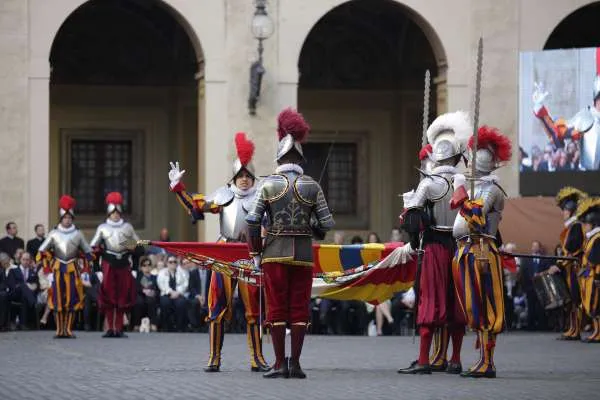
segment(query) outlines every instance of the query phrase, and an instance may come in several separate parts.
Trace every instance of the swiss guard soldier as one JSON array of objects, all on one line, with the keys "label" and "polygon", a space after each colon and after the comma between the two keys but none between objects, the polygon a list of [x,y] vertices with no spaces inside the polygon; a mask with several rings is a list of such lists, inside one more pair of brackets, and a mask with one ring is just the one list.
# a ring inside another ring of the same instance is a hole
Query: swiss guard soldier
[{"label": "swiss guard soldier", "polygon": [[476,131],[478,136],[476,150],[473,136],[468,143],[472,173],[470,178],[471,198],[466,190],[467,182],[464,175],[458,174],[454,177],[454,193],[451,204],[460,209],[452,230],[458,246],[452,268],[457,298],[466,317],[468,327],[477,332],[477,345],[480,350],[480,359],[467,371],[463,372],[460,376],[496,378],[496,371],[493,359],[496,337],[504,329],[504,306],[503,273],[498,247],[498,227],[503,213],[505,193],[499,185],[499,178],[491,173],[511,158],[512,145],[510,139],[494,128],[483,126]]},{"label": "swiss guard soldier", "polygon": [[[179,202],[189,213],[193,222],[204,219],[204,213],[220,214],[220,235],[217,242],[243,242],[246,229],[245,219],[256,191],[255,183],[256,177],[252,159],[255,147],[252,141],[248,140],[245,133],[239,132],[235,137],[237,157],[233,165],[231,183],[227,183],[208,196],[187,192],[181,179],[185,171],[180,171],[179,163],[171,164],[169,175],[171,191],[175,193]],[[247,340],[252,372],[268,372],[270,368],[263,357],[261,327],[259,323],[261,310],[260,305],[261,288],[228,277],[221,273],[212,271],[208,295],[210,354],[206,372],[220,372],[221,354],[224,336],[225,320],[231,321],[233,313],[233,294],[237,285],[239,296],[244,303],[247,326]]]},{"label": "swiss guard soldier", "polygon": [[[320,185],[310,177],[305,175],[299,164],[304,161],[301,143],[305,140],[310,128],[300,113],[288,108],[278,115],[278,134],[279,142],[276,160],[279,165],[273,173],[264,179],[246,218],[248,225],[248,241],[251,254],[255,259],[255,265],[263,269],[267,302],[267,323],[270,327],[276,360],[272,371],[264,374],[264,378],[306,378],[299,361],[309,318],[309,306],[312,283],[312,268],[313,264],[312,237],[324,238],[326,231],[333,227],[334,222]],[[285,346],[286,326],[291,329],[291,356],[289,360],[285,357]],[[266,214],[266,237],[264,245],[261,236],[261,227]]]},{"label": "swiss guard soldier", "polygon": [[51,271],[51,286],[49,290],[48,301],[49,308],[54,311],[56,326],[56,333],[55,338],[75,338],[72,328],[75,312],[83,309],[84,299],[84,293],[78,261],[83,256],[86,262],[93,258],[92,249],[82,234],[73,223],[74,215],[75,199],[68,195],[64,195],[59,199],[60,215],[59,224],[48,235],[38,249],[37,262],[43,262],[44,270]]},{"label": "swiss guard soldier", "polygon": [[[556,197],[557,206],[562,210],[564,222],[564,227],[560,236],[560,243],[564,256],[581,258],[585,239],[582,223],[577,219],[576,212],[578,204],[583,200],[587,198],[587,194],[573,187],[564,187],[558,193]],[[578,274],[580,270],[580,263],[569,260],[564,260],[550,267],[549,272],[554,273],[563,272],[571,298],[571,302],[567,305],[568,319],[568,323],[565,332],[557,339],[564,340],[579,340],[581,332],[580,328],[582,319],[581,310],[580,288],[578,282]]]},{"label": "swiss guard soldier", "polygon": [[[452,178],[457,172],[456,166],[462,158],[463,148],[462,144],[472,132],[472,126],[466,113],[459,111],[441,115],[433,121],[427,130],[427,138],[432,147],[428,158],[432,160],[431,168],[413,193],[404,196],[405,210],[403,217],[404,227],[411,237],[410,245],[413,250],[420,249],[424,252],[419,275],[417,299],[417,323],[419,327],[420,347],[418,360],[397,372],[404,374],[429,374],[433,371],[444,371],[458,375],[462,370],[460,355],[465,328],[464,315],[456,303],[452,283],[452,260],[455,248],[452,231],[457,212],[449,207],[452,194]],[[429,353],[434,332],[437,328],[438,341],[430,366]],[[453,355],[449,364],[445,358],[450,336],[453,343]]]},{"label": "swiss guard soldier", "polygon": [[593,330],[592,334],[582,341],[589,343],[600,343],[600,198],[589,198],[582,201],[578,207],[577,212],[577,218],[583,223],[586,239],[582,260],[582,268],[580,281],[581,291],[581,297],[583,308],[586,313],[592,320],[593,326]]},{"label": "swiss guard soldier", "polygon": [[107,326],[107,330],[103,336],[105,338],[125,338],[128,336],[123,332],[124,314],[134,306],[136,299],[136,289],[131,266],[133,253],[140,253],[143,248],[138,246],[133,251],[128,244],[140,240],[131,224],[123,220],[123,198],[120,192],[112,192],[107,194],[105,201],[107,205],[107,218],[105,222],[99,225],[90,244],[101,257],[101,264],[103,277],[98,294],[99,309],[104,313]]}]

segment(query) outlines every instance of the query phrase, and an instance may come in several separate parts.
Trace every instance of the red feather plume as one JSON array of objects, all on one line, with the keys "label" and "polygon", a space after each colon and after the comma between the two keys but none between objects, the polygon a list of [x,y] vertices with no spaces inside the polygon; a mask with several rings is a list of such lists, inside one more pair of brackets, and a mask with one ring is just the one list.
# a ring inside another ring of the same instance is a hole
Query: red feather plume
[{"label": "red feather plume", "polygon": [[62,195],[60,199],[59,200],[59,207],[64,210],[70,210],[74,208],[76,204],[76,200],[72,197],[68,195]]},{"label": "red feather plume", "polygon": [[[512,144],[510,139],[504,135],[496,128],[484,125],[478,129],[478,149],[491,148],[493,151],[497,162],[505,162],[510,160],[512,156]],[[472,148],[473,144],[473,137],[470,137],[468,144],[469,148]]]},{"label": "red feather plume", "polygon": [[242,165],[245,166],[251,161],[254,153],[255,147],[254,143],[245,136],[247,135],[243,132],[238,132],[235,136],[235,144],[238,157]]},{"label": "red feather plume", "polygon": [[287,134],[291,134],[297,142],[303,143],[308,135],[310,127],[301,114],[291,108],[286,108],[278,115],[278,127],[277,129],[279,141]]},{"label": "red feather plume", "polygon": [[426,144],[428,145],[423,146],[419,153],[419,160],[422,161],[426,159],[432,152],[433,151],[432,146],[431,144]]},{"label": "red feather plume", "polygon": [[109,193],[108,193],[105,200],[107,205],[108,204],[122,205],[123,201],[122,195],[118,192],[111,192]]}]

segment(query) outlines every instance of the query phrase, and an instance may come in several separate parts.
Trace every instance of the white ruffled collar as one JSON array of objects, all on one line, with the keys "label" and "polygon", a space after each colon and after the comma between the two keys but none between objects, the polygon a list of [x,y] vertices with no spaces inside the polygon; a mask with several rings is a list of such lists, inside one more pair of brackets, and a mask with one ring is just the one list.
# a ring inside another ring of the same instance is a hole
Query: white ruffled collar
[{"label": "white ruffled collar", "polygon": [[600,226],[598,226],[586,233],[586,238],[589,239],[597,233],[599,233],[600,231]]},{"label": "white ruffled collar", "polygon": [[447,173],[456,174],[457,170],[456,167],[449,165],[440,165],[442,166],[437,166],[432,169],[431,172],[433,174],[438,174]]},{"label": "white ruffled collar", "polygon": [[234,184],[230,184],[230,188],[235,195],[239,197],[245,197],[254,194],[256,190],[256,185],[254,185],[248,189],[247,190],[243,190],[239,188]]},{"label": "white ruffled collar", "polygon": [[500,178],[496,175],[488,174],[490,175],[485,175],[477,178],[478,180],[486,182],[494,183],[498,183],[500,180]]},{"label": "white ruffled collar", "polygon": [[112,219],[107,218],[106,220],[106,224],[110,226],[117,227],[121,226],[124,224],[124,220],[122,218],[117,221],[116,222],[111,220]]},{"label": "white ruffled collar", "polygon": [[73,224],[68,228],[63,227],[62,224],[58,224],[57,226],[57,230],[58,230],[62,233],[71,233],[76,230],[76,228],[74,224]]},{"label": "white ruffled collar", "polygon": [[300,175],[303,175],[304,173],[303,169],[297,164],[291,163],[286,163],[288,164],[283,164],[278,166],[275,171],[277,173],[291,172],[295,172]]},{"label": "white ruffled collar", "polygon": [[576,220],[577,222],[577,218],[578,217],[574,216],[572,217],[571,217],[564,222],[564,226],[567,227],[568,227],[574,223]]}]

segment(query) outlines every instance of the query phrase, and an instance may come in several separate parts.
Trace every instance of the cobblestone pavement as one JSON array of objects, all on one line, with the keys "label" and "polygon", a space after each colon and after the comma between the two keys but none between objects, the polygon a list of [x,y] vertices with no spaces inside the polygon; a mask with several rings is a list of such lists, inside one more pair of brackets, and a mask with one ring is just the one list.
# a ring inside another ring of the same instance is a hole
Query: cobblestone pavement
[{"label": "cobblestone pavement", "polygon": [[[361,337],[311,336],[307,338],[302,363],[309,380],[265,380],[259,374],[250,372],[246,352],[245,336],[230,334],[225,337],[222,373],[209,375],[202,371],[208,351],[208,337],[204,334],[130,334],[129,339],[101,339],[99,333],[79,333],[77,340],[54,340],[50,331],[37,332],[13,332],[0,334],[0,400],[19,399],[222,399],[235,398],[280,399],[490,399],[556,399],[593,397],[600,387],[600,345],[556,341],[553,334],[508,333],[499,337],[497,351],[498,378],[494,380],[471,380],[444,374],[428,376],[402,376],[396,373],[397,368],[408,365],[415,356],[417,348],[410,337]],[[477,352],[473,349],[474,335],[465,338],[462,363],[467,366],[474,361]],[[265,356],[272,361],[271,344],[265,343]]]}]

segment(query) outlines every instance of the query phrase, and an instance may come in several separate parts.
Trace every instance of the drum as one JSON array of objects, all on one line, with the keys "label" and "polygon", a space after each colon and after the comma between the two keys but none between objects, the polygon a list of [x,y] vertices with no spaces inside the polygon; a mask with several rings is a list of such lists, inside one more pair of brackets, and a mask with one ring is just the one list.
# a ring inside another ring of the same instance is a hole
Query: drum
[{"label": "drum", "polygon": [[538,298],[544,309],[548,311],[563,307],[571,302],[571,297],[564,278],[561,274],[555,274],[543,273],[533,278],[533,284]]}]

